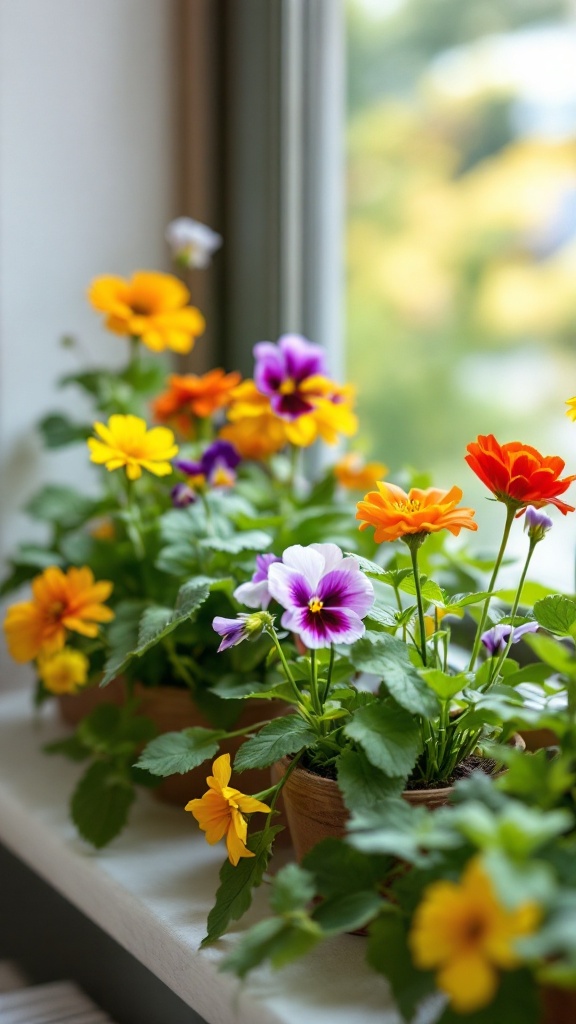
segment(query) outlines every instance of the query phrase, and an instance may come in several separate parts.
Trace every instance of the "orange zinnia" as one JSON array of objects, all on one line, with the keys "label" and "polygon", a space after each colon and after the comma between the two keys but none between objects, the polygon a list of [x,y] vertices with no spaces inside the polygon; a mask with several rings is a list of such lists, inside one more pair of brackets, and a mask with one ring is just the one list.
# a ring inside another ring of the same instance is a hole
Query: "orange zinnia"
[{"label": "orange zinnia", "polygon": [[477,530],[477,524],[471,520],[475,513],[473,509],[457,506],[462,497],[462,492],[456,485],[448,492],[435,488],[425,489],[413,488],[407,493],[396,485],[378,481],[378,491],[371,491],[358,503],[356,519],[362,520],[359,529],[364,530],[370,525],[375,527],[374,540],[378,543],[403,539],[408,536],[433,533],[445,529],[457,536],[462,528]]},{"label": "orange zinnia", "polygon": [[174,423],[182,433],[189,434],[192,428],[191,417],[205,418],[210,416],[219,409],[227,406],[231,400],[231,392],[240,383],[241,375],[236,372],[227,374],[221,369],[214,369],[201,376],[192,374],[182,375],[171,375],[168,380],[169,389],[157,397],[152,406],[155,418],[162,422]]},{"label": "orange zinnia", "polygon": [[520,510],[529,505],[539,508],[551,503],[564,514],[575,509],[559,499],[558,495],[563,494],[576,477],[573,475],[559,479],[566,463],[558,456],[544,456],[533,447],[516,442],[500,445],[493,435],[479,436],[475,442],[468,445],[466,461],[472,470],[494,495],[496,499]]},{"label": "orange zinnia", "polygon": [[78,568],[72,567],[65,573],[59,567],[51,566],[32,581],[33,597],[31,601],[16,604],[9,608],[4,623],[4,627],[8,648],[15,661],[22,663],[32,660],[39,655],[50,655],[62,649],[66,639],[67,631],[73,631],[92,638],[98,635],[98,624],[108,622],[114,617],[114,613],[102,603],[110,596],[114,585],[108,581],[95,582],[92,571],[88,567]]}]

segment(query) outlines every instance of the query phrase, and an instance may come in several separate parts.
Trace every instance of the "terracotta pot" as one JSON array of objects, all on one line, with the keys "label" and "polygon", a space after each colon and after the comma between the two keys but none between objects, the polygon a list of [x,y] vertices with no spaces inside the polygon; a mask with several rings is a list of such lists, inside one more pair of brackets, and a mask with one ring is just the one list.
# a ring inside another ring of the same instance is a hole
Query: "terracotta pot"
[{"label": "terracotta pot", "polygon": [[542,1013],[540,1024],[576,1024],[576,991],[557,987],[544,985],[540,988]]},{"label": "terracotta pot", "polygon": [[534,729],[532,730],[523,730],[520,734],[524,740],[528,751],[533,752],[552,746],[558,745],[558,736],[550,729]]},{"label": "terracotta pot", "polygon": [[[212,724],[199,710],[187,690],[171,686],[145,687],[136,682],[133,695],[140,700],[139,712],[152,720],[156,726],[159,734],[194,727],[214,728]],[[124,682],[120,679],[115,679],[106,688],[90,687],[74,695],[60,695],[58,701],[61,716],[66,723],[75,726],[99,704],[112,703],[119,706],[124,703],[126,696]],[[206,778],[209,773],[210,762],[206,762],[187,773],[167,777],[151,792],[161,801],[183,807],[189,799],[202,796],[207,789]],[[246,728],[259,722],[285,713],[286,706],[279,702],[254,699],[249,702],[235,724],[233,729]],[[266,789],[269,785],[269,773],[264,770],[251,769],[244,772],[238,778],[238,783],[243,792],[250,794]],[[231,761],[243,741],[241,736],[224,742],[220,746],[219,753],[230,753]]]},{"label": "terracotta pot", "polygon": [[[297,860],[301,862],[305,855],[320,841],[327,838],[342,838],[346,832],[346,825],[349,815],[336,781],[323,777],[298,766],[290,776],[282,791],[284,807]],[[405,790],[401,796],[412,805],[422,805],[435,809],[448,803],[453,787]],[[290,763],[290,757],[285,757],[272,768],[272,776],[274,783],[284,776]],[[524,749],[524,742],[518,734],[510,740],[517,749]]]}]

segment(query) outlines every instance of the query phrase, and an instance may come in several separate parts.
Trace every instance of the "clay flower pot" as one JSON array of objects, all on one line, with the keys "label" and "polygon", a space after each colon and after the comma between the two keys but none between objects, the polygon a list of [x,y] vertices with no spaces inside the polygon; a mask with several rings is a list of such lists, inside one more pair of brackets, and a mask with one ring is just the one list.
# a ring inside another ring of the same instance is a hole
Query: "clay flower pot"
[{"label": "clay flower pot", "polygon": [[[213,724],[200,712],[188,690],[172,686],[145,687],[138,683],[134,684],[134,695],[139,701],[139,713],[153,720],[159,734],[194,727],[214,728]],[[97,706],[104,703],[123,704],[127,696],[123,679],[114,679],[105,689],[95,686],[84,689],[75,694],[60,695],[58,699],[60,714],[65,723],[75,726]],[[206,778],[210,773],[210,762],[208,761],[192,771],[167,777],[152,792],[160,801],[184,807],[188,800],[202,796],[207,788]],[[233,729],[246,728],[259,722],[284,713],[286,706],[279,702],[254,699],[247,703]],[[269,784],[268,772],[261,769],[250,769],[242,773],[242,785],[245,792],[251,794],[266,789]],[[222,742],[219,753],[230,753],[232,761],[244,738],[241,736]]]},{"label": "clay flower pot", "polygon": [[540,990],[542,1011],[541,1024],[574,1024],[576,1020],[576,990],[572,990],[549,985],[543,985]]},{"label": "clay flower pot", "polygon": [[[346,832],[346,825],[349,815],[336,781],[318,775],[298,766],[291,774],[282,791],[284,808],[289,827],[295,854],[298,862],[320,841],[327,838],[342,838]],[[447,786],[441,788],[404,790],[402,796],[408,803],[435,809],[448,803],[453,787]],[[290,764],[290,757],[285,757],[272,768],[272,776],[274,783],[284,776]],[[515,735],[510,742],[519,749],[524,749],[524,742],[519,735]]]}]

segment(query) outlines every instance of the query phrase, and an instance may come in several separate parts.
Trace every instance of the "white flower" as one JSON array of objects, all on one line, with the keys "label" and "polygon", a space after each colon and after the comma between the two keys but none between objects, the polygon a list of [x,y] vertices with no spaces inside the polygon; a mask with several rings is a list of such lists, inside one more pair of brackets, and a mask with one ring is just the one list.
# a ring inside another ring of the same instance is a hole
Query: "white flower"
[{"label": "white flower", "polygon": [[167,227],[165,236],[175,261],[185,268],[194,268],[205,269],[210,263],[212,254],[222,245],[223,238],[216,232],[207,226],[188,217],[183,217],[173,220]]}]

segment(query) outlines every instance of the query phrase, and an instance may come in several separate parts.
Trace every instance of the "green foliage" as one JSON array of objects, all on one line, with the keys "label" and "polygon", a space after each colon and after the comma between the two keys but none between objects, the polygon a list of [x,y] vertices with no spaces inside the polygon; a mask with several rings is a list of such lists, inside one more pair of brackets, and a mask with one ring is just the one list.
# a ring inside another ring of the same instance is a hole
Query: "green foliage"
[{"label": "green foliage", "polygon": [[418,723],[411,714],[391,700],[384,703],[373,702],[356,710],[351,720],[344,727],[345,734],[360,745],[372,765],[380,769],[391,779],[409,775],[414,767],[420,748],[420,733]]},{"label": "green foliage", "polygon": [[338,784],[347,807],[351,812],[377,808],[382,801],[392,796],[399,796],[404,788],[404,777],[392,778],[371,763],[362,750],[357,751],[347,748],[339,755],[336,761]]},{"label": "green foliage", "polygon": [[48,522],[61,530],[73,529],[82,525],[90,519],[100,514],[107,506],[107,502],[89,498],[70,487],[61,485],[47,484],[26,504],[26,510],[33,518]]},{"label": "green foliage", "polygon": [[570,636],[574,638],[576,634],[576,600],[558,594],[554,594],[536,602],[534,606],[534,615],[540,626],[559,636]]},{"label": "green foliage", "polygon": [[243,743],[235,757],[234,770],[240,772],[247,769],[268,767],[286,755],[294,754],[306,747],[313,747],[317,741],[317,735],[299,715],[294,714],[280,717],[261,728],[257,733]]},{"label": "green foliage", "polygon": [[128,771],[106,761],[95,761],[88,769],[78,784],[72,796],[70,807],[73,821],[82,837],[97,848],[102,848],[120,833],[126,824],[130,807],[135,798],[135,791]]},{"label": "green foliage", "polygon": [[283,914],[302,909],[312,900],[316,892],[313,877],[311,873],[295,864],[288,864],[279,871],[274,878],[270,899],[270,904],[274,912],[278,914]]},{"label": "green foliage", "polygon": [[226,735],[225,731],[211,730],[200,727],[191,727],[178,732],[164,733],[152,740],[141,754],[137,762],[137,767],[144,769],[157,776],[169,776],[175,774],[183,774],[199,766],[206,760],[214,757],[218,751],[220,742]]},{"label": "green foliage", "polygon": [[329,900],[349,894],[379,890],[393,862],[386,856],[366,854],[355,849],[347,843],[330,837],[318,843],[305,857],[303,863],[304,868],[314,877],[315,889],[323,897]]},{"label": "green foliage", "polygon": [[38,424],[38,428],[42,436],[44,444],[47,449],[55,449],[67,446],[74,443],[86,442],[87,438],[92,435],[92,424],[77,424],[64,414],[54,413],[42,418]]},{"label": "green foliage", "polygon": [[417,970],[413,965],[411,956],[408,948],[406,923],[397,909],[389,905],[370,926],[367,954],[368,963],[377,972],[383,975],[389,983],[396,1003],[406,1021],[411,1021],[420,1001],[435,990],[434,979],[430,973]]},{"label": "green foliage", "polygon": [[356,669],[375,675],[382,679],[385,687],[399,706],[415,714],[430,717],[438,712],[439,706],[434,694],[422,679],[411,663],[407,646],[400,640],[385,633],[379,634],[369,633],[351,646],[349,654],[350,660]]},{"label": "green foliage", "polygon": [[272,826],[253,834],[248,838],[247,846],[256,855],[251,858],[242,858],[235,868],[227,859],[220,872],[220,885],[217,892],[215,904],[208,917],[207,934],[200,945],[205,946],[213,943],[226,931],[231,921],[238,920],[250,907],[252,900],[252,890],[260,885],[270,857],[272,843],[281,826]]},{"label": "green foliage", "polygon": [[364,927],[377,915],[384,902],[381,896],[373,891],[357,891],[343,894],[324,901],[313,914],[313,919],[321,928],[324,934],[328,935],[355,931]]}]

